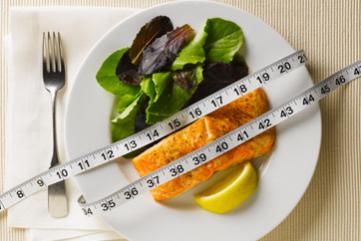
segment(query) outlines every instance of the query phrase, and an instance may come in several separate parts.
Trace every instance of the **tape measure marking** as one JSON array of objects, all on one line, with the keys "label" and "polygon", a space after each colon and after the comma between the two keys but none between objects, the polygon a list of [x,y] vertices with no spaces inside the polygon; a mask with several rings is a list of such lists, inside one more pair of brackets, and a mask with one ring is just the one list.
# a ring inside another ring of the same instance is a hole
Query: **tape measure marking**
[{"label": "tape measure marking", "polygon": [[150,144],[180,129],[185,126],[225,105],[255,89],[266,85],[272,80],[287,74],[292,71],[305,64],[307,60],[303,51],[298,51],[269,65],[266,67],[226,87],[195,103],[163,121],[158,123],[131,136],[102,148],[96,150],[66,163],[52,168],[34,177],[11,189],[0,196],[1,212],[30,196],[40,191],[50,185],[87,171],[116,159],[127,154]]},{"label": "tape measure marking", "polygon": [[116,192],[100,200],[86,204],[84,197],[80,203],[85,215],[92,215],[98,212],[108,212],[121,205],[136,198],[142,193],[151,190],[164,183],[174,179],[208,162],[254,137],[264,132],[282,122],[292,117],[296,114],[303,111],[331,93],[339,87],[361,76],[361,60],[336,73],[310,88],[276,108],[269,111],[256,118],[252,121],[234,130],[199,149],[186,155],[135,181],[127,185]]}]

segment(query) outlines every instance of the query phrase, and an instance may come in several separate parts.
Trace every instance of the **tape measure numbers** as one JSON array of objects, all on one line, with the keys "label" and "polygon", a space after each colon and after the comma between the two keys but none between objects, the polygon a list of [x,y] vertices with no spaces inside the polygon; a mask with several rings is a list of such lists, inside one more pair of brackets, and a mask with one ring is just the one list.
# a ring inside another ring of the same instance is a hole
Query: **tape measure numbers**
[{"label": "tape measure numbers", "polygon": [[174,161],[163,167],[147,175],[124,187],[118,191],[100,200],[87,204],[84,199],[79,200],[83,210],[86,215],[92,215],[97,212],[108,212],[117,207],[139,196],[140,194],[153,189],[162,184],[178,177],[206,163],[232,149],[269,129],[301,112],[319,101],[341,86],[361,76],[361,60],[345,68],[317,84],[298,95],[280,106],[265,113],[248,123],[238,128],[219,138],[207,145]]}]

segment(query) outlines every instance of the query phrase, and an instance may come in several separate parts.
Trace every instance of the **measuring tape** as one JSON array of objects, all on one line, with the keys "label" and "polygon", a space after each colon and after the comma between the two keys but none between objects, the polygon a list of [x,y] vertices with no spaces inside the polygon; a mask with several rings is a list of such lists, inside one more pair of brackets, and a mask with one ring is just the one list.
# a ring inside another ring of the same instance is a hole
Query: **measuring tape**
[{"label": "measuring tape", "polygon": [[[306,63],[306,57],[302,51],[298,51],[266,67],[261,70],[234,83],[177,113],[171,117],[144,130],[122,140],[92,152],[62,165],[57,166],[30,179],[6,192],[0,196],[0,212],[1,212],[52,184],[56,183],[114,160],[160,139],[225,105],[255,89],[263,86],[272,80],[284,75]],[[244,141],[242,142],[234,141],[238,139],[231,138],[236,131],[234,131],[199,150],[188,155],[128,185],[117,192],[99,201],[86,204],[84,200],[80,200],[85,214],[91,215],[98,211],[108,211],[118,206],[123,203],[136,197],[141,193],[154,188],[159,185],[193,169],[200,165],[192,165],[191,159],[196,157],[196,153],[203,164],[240,144],[277,124],[276,119],[272,117],[279,108],[269,113],[272,116],[264,119],[260,117],[246,126],[250,126],[258,121],[258,124],[262,123],[265,128],[256,132],[253,129],[247,130],[237,137]],[[303,109],[298,110],[290,105],[290,108],[282,110],[284,116],[280,120],[286,119]],[[308,99],[309,105],[317,101],[321,98],[315,95]],[[328,84],[323,90],[326,94],[336,88],[332,84],[327,88]],[[339,80],[340,85],[349,81],[349,76],[345,76]],[[212,150],[215,144],[217,150],[214,154]]]},{"label": "measuring tape", "polygon": [[97,212],[108,212],[117,207],[137,197],[142,193],[151,190],[164,183],[174,179],[208,162],[271,128],[313,105],[339,87],[361,76],[361,60],[336,73],[298,95],[292,98],[280,106],[269,111],[256,118],[250,122],[234,130],[199,149],[186,155],[151,173],[122,188],[118,191],[100,200],[87,204],[83,198],[79,200],[85,215],[92,215]]}]

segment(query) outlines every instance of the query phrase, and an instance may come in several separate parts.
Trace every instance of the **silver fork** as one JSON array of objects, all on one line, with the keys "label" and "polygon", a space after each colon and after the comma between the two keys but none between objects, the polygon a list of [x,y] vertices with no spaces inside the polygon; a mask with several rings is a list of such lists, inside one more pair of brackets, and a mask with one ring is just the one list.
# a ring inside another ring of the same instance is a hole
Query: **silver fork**
[{"label": "silver fork", "polygon": [[[56,123],[56,99],[58,91],[65,85],[65,66],[62,52],[62,47],[60,33],[53,32],[51,36],[50,32],[47,33],[43,33],[43,79],[46,90],[51,94],[52,107],[53,140],[53,153],[50,167],[53,167],[59,164],[59,160],[57,146]],[[62,181],[48,187],[48,210],[51,216],[57,218],[68,216],[68,201],[66,196],[65,183],[66,182]],[[62,176],[58,177],[62,179]],[[63,173],[58,175],[63,175]]]}]

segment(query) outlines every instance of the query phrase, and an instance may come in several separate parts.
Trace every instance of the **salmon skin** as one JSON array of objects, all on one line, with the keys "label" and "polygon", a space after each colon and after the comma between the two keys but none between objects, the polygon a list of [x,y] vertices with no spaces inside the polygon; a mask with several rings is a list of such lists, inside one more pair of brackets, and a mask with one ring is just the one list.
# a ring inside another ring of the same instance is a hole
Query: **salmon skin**
[{"label": "salmon skin", "polygon": [[[143,176],[191,152],[196,150],[249,121],[269,110],[269,104],[265,92],[259,88],[247,94],[206,116],[199,119],[192,124],[165,138],[133,159],[132,162],[138,173]],[[223,170],[231,166],[256,158],[265,154],[271,150],[275,142],[275,129],[273,128],[252,139],[205,164],[168,182],[161,185],[151,191],[155,200],[160,201],[175,197],[202,182],[210,178],[215,172]]]}]

